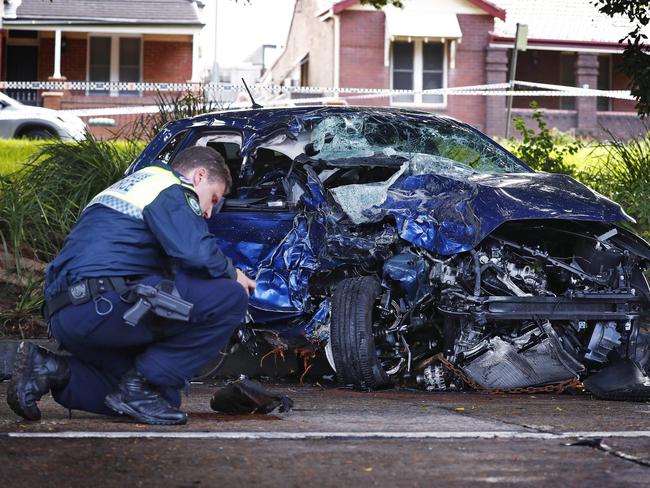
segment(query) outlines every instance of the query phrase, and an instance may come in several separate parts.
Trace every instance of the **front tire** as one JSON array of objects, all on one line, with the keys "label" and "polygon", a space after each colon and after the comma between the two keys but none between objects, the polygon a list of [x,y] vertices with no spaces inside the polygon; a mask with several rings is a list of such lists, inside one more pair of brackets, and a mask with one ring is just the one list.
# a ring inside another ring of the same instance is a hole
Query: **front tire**
[{"label": "front tire", "polygon": [[330,340],[338,379],[342,383],[351,384],[357,387],[375,389],[388,387],[392,385],[392,381],[383,369],[377,356],[375,340],[373,333],[373,314],[376,308],[376,302],[381,292],[380,284],[376,278],[371,276],[364,276],[342,280],[337,286],[333,296]]},{"label": "front tire", "polygon": [[22,134],[21,135],[22,138],[33,140],[42,140],[57,139],[58,137],[49,130],[45,128],[35,128],[29,129]]}]

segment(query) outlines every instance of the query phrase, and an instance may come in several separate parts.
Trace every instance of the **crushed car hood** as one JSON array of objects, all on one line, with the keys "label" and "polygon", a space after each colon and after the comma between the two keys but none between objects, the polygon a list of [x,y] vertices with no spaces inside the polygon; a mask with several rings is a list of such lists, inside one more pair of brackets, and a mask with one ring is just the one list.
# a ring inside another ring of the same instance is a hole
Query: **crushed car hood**
[{"label": "crushed car hood", "polygon": [[[390,215],[395,218],[400,236],[407,241],[441,255],[448,255],[472,249],[496,228],[507,221],[537,219],[563,219],[608,222],[633,221],[617,204],[566,175],[543,173],[516,173],[518,174],[478,175],[461,178],[431,174],[412,176],[401,176],[388,188],[384,202],[361,211],[364,222],[377,222]],[[355,202],[341,202],[344,212],[346,204],[355,205]]]}]

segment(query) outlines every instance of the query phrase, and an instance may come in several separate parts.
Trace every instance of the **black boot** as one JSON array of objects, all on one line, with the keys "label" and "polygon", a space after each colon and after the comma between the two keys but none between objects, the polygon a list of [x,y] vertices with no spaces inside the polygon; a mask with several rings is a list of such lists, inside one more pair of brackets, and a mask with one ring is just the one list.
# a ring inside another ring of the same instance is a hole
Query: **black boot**
[{"label": "black boot", "polygon": [[27,420],[39,420],[42,415],[36,403],[52,389],[58,389],[66,386],[70,377],[70,370],[67,359],[63,356],[57,355],[43,348],[27,342],[21,342],[17,351],[12,378],[8,387],[7,396],[7,402],[13,411]]},{"label": "black boot", "polygon": [[183,412],[171,406],[147,379],[135,370],[131,370],[123,376],[116,391],[106,396],[105,403],[111,409],[121,414],[126,414],[143,423],[158,425],[168,425],[185,424],[188,416]]}]

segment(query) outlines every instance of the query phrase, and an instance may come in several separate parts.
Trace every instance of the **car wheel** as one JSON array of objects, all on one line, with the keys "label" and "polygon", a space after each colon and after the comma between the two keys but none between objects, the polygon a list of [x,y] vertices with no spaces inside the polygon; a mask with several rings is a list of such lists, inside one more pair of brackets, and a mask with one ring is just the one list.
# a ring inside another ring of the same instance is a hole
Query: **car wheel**
[{"label": "car wheel", "polygon": [[43,128],[34,128],[26,130],[21,136],[22,138],[38,140],[53,139],[57,138],[57,136],[47,129]]},{"label": "car wheel", "polygon": [[392,382],[390,378],[383,369],[378,357],[373,330],[373,319],[376,312],[377,301],[381,292],[380,284],[375,277],[365,276],[342,280],[337,286],[333,296],[330,340],[332,349],[332,353],[338,380],[343,383],[365,388],[379,388],[391,386]]}]

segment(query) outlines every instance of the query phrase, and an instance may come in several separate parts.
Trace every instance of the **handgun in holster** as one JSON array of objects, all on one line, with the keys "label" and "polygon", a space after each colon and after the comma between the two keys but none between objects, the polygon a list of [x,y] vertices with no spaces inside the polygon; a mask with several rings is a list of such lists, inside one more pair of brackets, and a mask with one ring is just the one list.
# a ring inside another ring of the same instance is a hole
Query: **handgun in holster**
[{"label": "handgun in holster", "polygon": [[183,321],[189,321],[191,312],[193,308],[193,304],[181,298],[179,293],[172,282],[166,280],[155,286],[140,284],[135,285],[131,290],[129,296],[130,300],[136,300],[134,305],[124,313],[123,318],[126,324],[130,326],[135,326],[142,318],[146,314],[150,312],[157,316],[170,320]]}]

